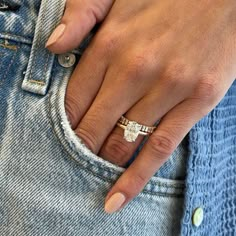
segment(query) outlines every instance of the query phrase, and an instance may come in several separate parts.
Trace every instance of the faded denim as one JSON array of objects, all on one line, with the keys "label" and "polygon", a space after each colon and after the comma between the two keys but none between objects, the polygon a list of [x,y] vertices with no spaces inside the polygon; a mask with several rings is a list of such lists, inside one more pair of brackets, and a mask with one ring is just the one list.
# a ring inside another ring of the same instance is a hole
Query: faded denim
[{"label": "faded denim", "polygon": [[[160,236],[175,236],[180,234],[180,224],[183,212],[183,204],[185,184],[185,173],[187,154],[187,136],[167,161],[150,180],[141,193],[137,196],[120,211],[110,215],[104,212],[104,199],[109,190],[125,169],[113,164],[90,152],[71,129],[65,113],[64,102],[66,87],[72,73],[83,51],[89,42],[88,37],[77,49],[72,51],[77,56],[77,62],[72,68],[64,68],[58,63],[57,56],[49,52],[44,46],[50,34],[59,22],[64,10],[65,2],[61,0],[4,0],[4,6],[10,7],[0,10],[0,173],[0,236],[32,236],[85,235]],[[129,165],[134,160],[142,146],[141,144],[131,159]]]}]

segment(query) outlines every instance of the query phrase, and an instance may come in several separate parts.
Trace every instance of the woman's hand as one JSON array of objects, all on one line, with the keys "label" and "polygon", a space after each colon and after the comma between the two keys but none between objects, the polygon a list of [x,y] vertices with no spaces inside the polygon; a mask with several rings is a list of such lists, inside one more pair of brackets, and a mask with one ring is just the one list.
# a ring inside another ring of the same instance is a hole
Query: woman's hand
[{"label": "woman's hand", "polygon": [[[220,101],[224,96],[236,77],[236,0],[184,0],[180,1],[168,0],[163,1],[151,0],[142,0],[136,1],[118,0],[114,4],[106,19],[82,57],[69,82],[66,95],[66,109],[73,128],[76,133],[94,153],[113,163],[122,166],[126,164],[142,140],[144,136],[139,136],[135,142],[131,143],[123,139],[124,130],[115,125],[123,113],[129,119],[148,126],[153,126],[156,121],[160,120],[157,128],[148,140],[137,157],[117,181],[106,197],[106,211],[110,213],[123,207],[142,190],[148,181],[169,157],[196,122],[209,113]],[[77,30],[75,36],[80,39],[84,34]],[[82,26],[74,22],[74,28]],[[56,52],[59,50],[59,46],[52,49]],[[119,192],[123,194],[124,198],[120,194],[110,197]],[[69,48],[76,46],[70,42]]]}]

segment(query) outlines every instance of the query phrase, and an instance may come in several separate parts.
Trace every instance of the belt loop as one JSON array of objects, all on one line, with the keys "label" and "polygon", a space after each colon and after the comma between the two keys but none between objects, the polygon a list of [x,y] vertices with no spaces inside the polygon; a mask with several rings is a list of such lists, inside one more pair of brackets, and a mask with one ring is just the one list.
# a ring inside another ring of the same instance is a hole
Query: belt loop
[{"label": "belt loop", "polygon": [[66,0],[42,0],[37,21],[34,36],[33,43],[27,68],[24,79],[22,85],[23,90],[31,92],[42,95],[46,94],[50,80],[51,72],[55,56],[54,54],[49,52],[45,47],[46,42],[52,32],[56,27],[59,23],[64,11],[65,3]]}]

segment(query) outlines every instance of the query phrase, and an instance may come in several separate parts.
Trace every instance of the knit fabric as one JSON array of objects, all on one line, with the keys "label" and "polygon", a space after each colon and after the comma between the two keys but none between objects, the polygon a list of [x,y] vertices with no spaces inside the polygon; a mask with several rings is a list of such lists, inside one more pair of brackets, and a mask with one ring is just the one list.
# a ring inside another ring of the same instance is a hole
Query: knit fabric
[{"label": "knit fabric", "polygon": [[[187,166],[186,188],[184,206],[184,213],[182,221],[181,235],[193,235],[236,236],[236,80],[235,80],[220,103],[209,113],[193,126],[189,133],[189,154]],[[202,207],[204,211],[204,216],[202,224],[198,227],[194,226],[191,219],[195,208]]]}]

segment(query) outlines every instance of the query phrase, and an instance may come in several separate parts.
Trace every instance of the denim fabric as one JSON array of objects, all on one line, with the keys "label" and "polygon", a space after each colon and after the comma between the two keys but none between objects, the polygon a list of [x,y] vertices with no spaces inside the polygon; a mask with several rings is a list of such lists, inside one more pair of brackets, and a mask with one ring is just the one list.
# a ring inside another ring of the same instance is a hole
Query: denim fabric
[{"label": "denim fabric", "polygon": [[[139,195],[120,211],[111,215],[104,213],[104,197],[125,169],[115,165],[93,154],[81,142],[70,127],[65,113],[64,104],[65,90],[74,67],[64,68],[58,62],[58,56],[50,53],[44,48],[44,44],[63,14],[64,1],[56,0],[0,0],[0,236],[25,236],[88,235],[102,235],[167,236],[171,235],[194,236],[236,236],[236,83],[236,79],[220,103],[208,114],[195,124],[169,159],[153,176]],[[202,222],[198,227],[191,221],[198,206],[202,208],[204,213]],[[89,36],[74,52],[77,57],[77,63],[91,37]],[[142,146],[141,144],[128,164],[135,159]]]},{"label": "denim fabric", "polygon": [[[110,215],[104,212],[104,199],[109,190],[125,169],[115,165],[95,155],[82,144],[80,140],[71,129],[65,113],[64,102],[66,87],[75,66],[70,68],[64,68],[58,62],[57,57],[44,48],[46,40],[58,23],[63,13],[65,1],[39,1],[24,0],[20,1],[4,1],[6,6],[17,3],[19,8],[10,7],[0,12],[0,156],[0,236],[49,235],[118,235],[151,236],[157,235],[164,236],[180,234],[180,222],[183,210],[185,166],[183,161],[186,157],[186,148],[180,145],[171,157],[148,183],[142,192],[137,196],[121,211]],[[77,62],[89,41],[88,37],[77,50],[73,51],[77,58]],[[132,160],[137,156],[138,150],[134,155]]]}]

